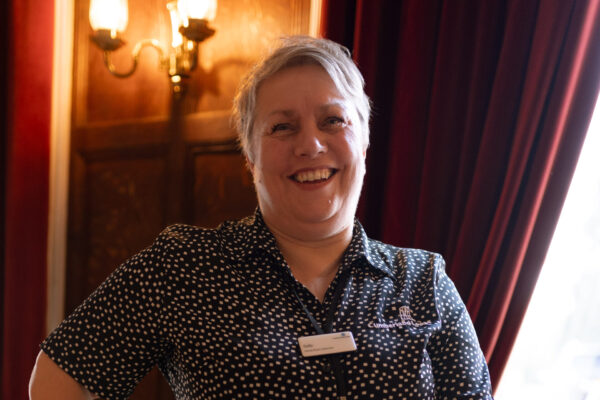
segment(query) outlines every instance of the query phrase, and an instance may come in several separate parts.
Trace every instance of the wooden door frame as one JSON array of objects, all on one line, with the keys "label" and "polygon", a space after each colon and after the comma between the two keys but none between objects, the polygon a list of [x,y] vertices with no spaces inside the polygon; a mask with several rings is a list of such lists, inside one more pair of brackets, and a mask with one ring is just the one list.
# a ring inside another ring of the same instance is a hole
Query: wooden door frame
[{"label": "wooden door frame", "polygon": [[47,332],[52,331],[64,318],[66,263],[69,176],[70,142],[72,101],[72,81],[74,29],[74,18],[75,0],[55,0],[54,47],[50,155],[50,183],[48,225],[47,260],[47,294],[46,327]]}]

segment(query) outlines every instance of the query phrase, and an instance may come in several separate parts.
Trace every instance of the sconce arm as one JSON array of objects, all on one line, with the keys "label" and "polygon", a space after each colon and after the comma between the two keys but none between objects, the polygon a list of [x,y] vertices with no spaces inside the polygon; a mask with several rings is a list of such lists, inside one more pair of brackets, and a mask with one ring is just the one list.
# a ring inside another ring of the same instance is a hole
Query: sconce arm
[{"label": "sconce arm", "polygon": [[163,68],[167,64],[167,60],[165,56],[165,52],[162,48],[159,41],[155,39],[146,39],[137,43],[132,50],[133,64],[129,71],[123,73],[117,72],[115,67],[112,63],[110,58],[111,54],[111,51],[104,51],[104,64],[112,75],[121,78],[125,78],[131,76],[137,68],[140,54],[142,49],[146,47],[153,47],[159,54],[159,59],[160,67]]}]

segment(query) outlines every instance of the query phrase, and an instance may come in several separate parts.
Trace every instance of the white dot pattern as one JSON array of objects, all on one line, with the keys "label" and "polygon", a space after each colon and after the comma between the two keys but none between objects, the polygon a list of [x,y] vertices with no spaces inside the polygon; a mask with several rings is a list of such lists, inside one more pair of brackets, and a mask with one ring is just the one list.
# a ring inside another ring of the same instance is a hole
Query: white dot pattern
[{"label": "white dot pattern", "polygon": [[[453,284],[444,272],[445,265],[441,255],[421,250],[396,248],[368,238],[357,221],[351,243],[343,257],[341,268],[321,304],[301,283],[295,281],[258,209],[254,216],[235,222],[226,222],[215,230],[179,225],[168,227],[152,245],[123,264],[42,343],[41,347],[58,365],[91,391],[108,400],[125,399],[154,365],[158,364],[178,400],[205,399],[291,398],[334,399],[342,395],[355,399],[492,399],[488,370],[468,314]],[[294,290],[315,318],[323,325],[333,296],[333,290],[346,268],[351,270],[341,303],[336,305],[332,331],[353,331],[358,351],[338,355],[339,364],[333,363],[331,356],[302,357],[297,342],[298,337],[317,334],[294,294]],[[340,365],[347,393],[340,393],[332,366]]]}]

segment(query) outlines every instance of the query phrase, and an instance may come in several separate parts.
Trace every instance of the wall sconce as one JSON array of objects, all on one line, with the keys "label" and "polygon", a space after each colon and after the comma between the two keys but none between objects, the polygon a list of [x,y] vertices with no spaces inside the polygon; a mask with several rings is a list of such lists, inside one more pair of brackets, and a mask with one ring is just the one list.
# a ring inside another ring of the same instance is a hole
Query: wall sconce
[{"label": "wall sconce", "polygon": [[137,67],[140,53],[143,48],[149,46],[155,48],[159,52],[160,67],[167,70],[175,94],[181,93],[183,89],[183,80],[197,67],[198,51],[199,43],[212,36],[216,32],[207,24],[216,16],[217,0],[180,0],[169,2],[167,8],[170,14],[173,36],[171,46],[168,50],[163,49],[159,41],[155,39],[146,39],[137,43],[132,50],[133,64],[129,71],[123,72],[117,72],[111,61],[111,53],[125,44],[120,36],[125,29],[128,19],[128,7],[127,0],[91,0],[89,13],[91,26],[94,32],[91,37],[92,41],[103,50],[104,63],[110,73],[119,78],[125,78],[133,74]]}]

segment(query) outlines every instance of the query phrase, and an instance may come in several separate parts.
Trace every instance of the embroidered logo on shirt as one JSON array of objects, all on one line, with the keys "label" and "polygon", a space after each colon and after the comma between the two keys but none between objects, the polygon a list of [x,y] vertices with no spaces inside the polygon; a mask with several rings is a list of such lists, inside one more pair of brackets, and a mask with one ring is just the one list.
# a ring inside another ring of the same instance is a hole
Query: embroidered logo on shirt
[{"label": "embroidered logo on shirt", "polygon": [[407,306],[401,306],[399,312],[400,320],[384,323],[374,323],[372,322],[368,324],[368,327],[371,328],[388,329],[403,326],[410,326],[417,327],[431,324],[428,322],[417,322],[412,318],[410,308]]}]

